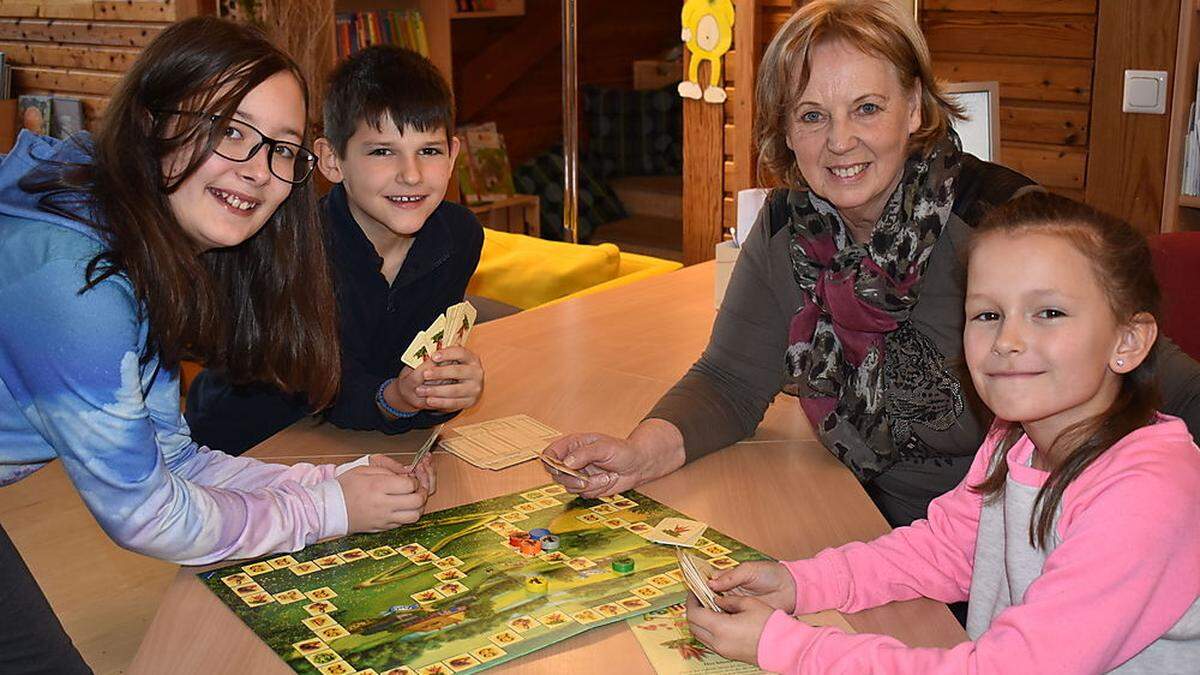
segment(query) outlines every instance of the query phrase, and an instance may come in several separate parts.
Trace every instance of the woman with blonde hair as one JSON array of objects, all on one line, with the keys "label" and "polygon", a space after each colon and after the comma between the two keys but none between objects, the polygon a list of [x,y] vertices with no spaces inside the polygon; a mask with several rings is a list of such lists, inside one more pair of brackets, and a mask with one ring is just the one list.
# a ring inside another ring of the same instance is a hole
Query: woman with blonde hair
[{"label": "woman with blonde hair", "polygon": [[[781,387],[796,395],[822,443],[854,472],[890,523],[899,526],[925,516],[929,501],[961,482],[987,430],[988,414],[971,406],[956,364],[962,355],[964,286],[960,250],[968,234],[986,212],[1038,187],[1026,176],[962,152],[950,124],[961,112],[935,79],[928,48],[911,16],[890,2],[819,0],[802,6],[778,32],[764,53],[756,94],[756,135],[762,169],[786,185],[772,193],[742,249],[709,343],[701,358],[624,440],[596,433],[568,435],[548,450],[589,479],[555,476],[570,490],[590,497],[615,493],[665,475],[691,460],[750,436]],[[1164,412],[1185,418],[1193,434],[1200,435],[1200,367],[1165,340],[1162,345]]]}]

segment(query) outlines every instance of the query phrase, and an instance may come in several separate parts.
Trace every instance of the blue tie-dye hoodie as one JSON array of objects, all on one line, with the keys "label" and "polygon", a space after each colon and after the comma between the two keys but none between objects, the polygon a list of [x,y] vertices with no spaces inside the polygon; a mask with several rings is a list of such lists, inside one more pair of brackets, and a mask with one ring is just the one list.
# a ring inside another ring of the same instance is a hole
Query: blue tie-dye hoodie
[{"label": "blue tie-dye hoodie", "polygon": [[131,286],[124,277],[112,277],[83,293],[85,265],[106,247],[98,233],[82,223],[45,212],[38,207],[38,196],[24,192],[17,182],[45,160],[87,162],[90,139],[83,134],[78,145],[22,132],[13,151],[0,160],[0,485],[17,481],[57,457],[102,528],[120,545],[145,554],[181,563],[200,564],[231,557],[246,557],[299,548],[318,539],[346,533],[347,521],[344,500],[333,466],[273,465],[200,447],[192,441],[179,407],[178,372],[157,370],[157,359],[139,363],[147,336],[147,323],[140,318]]}]

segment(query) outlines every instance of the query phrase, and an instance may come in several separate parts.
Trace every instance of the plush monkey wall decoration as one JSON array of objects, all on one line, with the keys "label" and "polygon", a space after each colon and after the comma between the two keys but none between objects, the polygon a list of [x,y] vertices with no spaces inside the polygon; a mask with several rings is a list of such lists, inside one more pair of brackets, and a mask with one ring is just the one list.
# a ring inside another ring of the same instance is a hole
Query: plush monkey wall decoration
[{"label": "plush monkey wall decoration", "polygon": [[[732,0],[686,0],[681,11],[681,38],[692,55],[687,79],[679,83],[678,92],[682,97],[704,100],[711,103],[723,103],[728,95],[720,85],[721,59],[731,46],[735,12]],[[702,90],[699,81],[699,65],[706,60],[710,63],[710,84]]]}]

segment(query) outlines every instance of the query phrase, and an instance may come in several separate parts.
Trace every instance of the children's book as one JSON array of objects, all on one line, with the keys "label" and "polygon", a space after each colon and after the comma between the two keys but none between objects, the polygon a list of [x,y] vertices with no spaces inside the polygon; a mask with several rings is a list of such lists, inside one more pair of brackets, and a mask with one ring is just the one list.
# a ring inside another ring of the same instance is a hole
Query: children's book
[{"label": "children's book", "polygon": [[338,13],[335,18],[336,26],[338,57],[344,58],[370,46],[381,44],[392,44],[416,51],[425,56],[430,55],[422,17],[418,10],[385,10]]},{"label": "children's book", "polygon": [[50,130],[53,137],[66,140],[83,129],[84,113],[82,103],[78,98],[54,96],[51,102],[51,121]]},{"label": "children's book", "polygon": [[18,100],[18,108],[21,127],[42,135],[50,135],[51,129],[52,100],[50,96],[38,95],[21,95]]},{"label": "children's book", "polygon": [[512,196],[515,190],[503,136],[496,130],[495,123],[464,128],[460,130],[465,139],[460,155],[466,155],[472,191],[478,202],[486,202],[497,201]]}]

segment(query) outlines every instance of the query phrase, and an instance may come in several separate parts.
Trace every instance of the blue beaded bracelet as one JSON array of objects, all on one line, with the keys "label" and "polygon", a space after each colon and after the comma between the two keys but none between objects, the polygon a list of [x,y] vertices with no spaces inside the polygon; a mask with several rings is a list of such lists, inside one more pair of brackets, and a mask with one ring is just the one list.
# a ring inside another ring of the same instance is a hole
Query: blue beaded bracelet
[{"label": "blue beaded bracelet", "polygon": [[407,412],[396,409],[387,402],[384,395],[385,390],[396,378],[390,378],[382,383],[378,389],[376,394],[375,401],[379,408],[388,414],[396,418],[410,418],[416,415],[418,411]]}]

